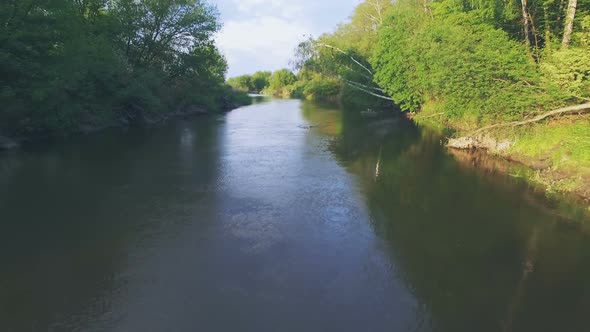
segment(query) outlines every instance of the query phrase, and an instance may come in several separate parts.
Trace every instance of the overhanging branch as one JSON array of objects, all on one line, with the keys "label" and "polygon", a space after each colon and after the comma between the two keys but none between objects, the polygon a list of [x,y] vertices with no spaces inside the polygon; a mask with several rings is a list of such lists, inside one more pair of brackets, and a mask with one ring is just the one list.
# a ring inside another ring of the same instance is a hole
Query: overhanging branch
[{"label": "overhanging branch", "polygon": [[340,53],[346,55],[355,63],[366,71],[372,76],[373,76],[373,74],[371,70],[365,66],[360,62],[346,52],[339,48],[328,44],[322,43],[317,43],[318,46],[329,48],[335,50]]},{"label": "overhanging branch", "polygon": [[362,84],[360,87],[359,85],[352,82],[350,82],[346,81],[345,83],[353,88],[364,92],[376,97],[390,101],[393,101],[393,99],[389,97],[375,93],[369,90],[362,87]]}]

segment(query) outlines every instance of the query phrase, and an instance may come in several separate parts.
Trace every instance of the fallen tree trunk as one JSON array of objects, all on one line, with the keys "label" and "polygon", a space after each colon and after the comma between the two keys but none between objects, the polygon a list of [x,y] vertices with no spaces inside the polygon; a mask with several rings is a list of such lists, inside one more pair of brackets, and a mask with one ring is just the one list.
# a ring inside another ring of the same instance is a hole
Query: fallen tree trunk
[{"label": "fallen tree trunk", "polygon": [[448,147],[456,149],[482,149],[495,152],[502,152],[509,148],[514,142],[506,140],[501,141],[484,133],[485,131],[497,128],[508,127],[515,127],[537,122],[556,115],[586,111],[590,110],[590,103],[586,103],[584,104],[565,107],[547,112],[527,120],[496,124],[481,128],[465,136],[449,139],[447,143]]},{"label": "fallen tree trunk", "polygon": [[496,128],[507,127],[515,127],[524,125],[540,121],[553,116],[564,114],[577,112],[586,111],[590,110],[590,103],[585,103],[585,104],[570,106],[561,108],[544,113],[532,118],[527,120],[505,123],[497,124],[481,128],[470,134],[469,136],[473,136],[488,130]]}]

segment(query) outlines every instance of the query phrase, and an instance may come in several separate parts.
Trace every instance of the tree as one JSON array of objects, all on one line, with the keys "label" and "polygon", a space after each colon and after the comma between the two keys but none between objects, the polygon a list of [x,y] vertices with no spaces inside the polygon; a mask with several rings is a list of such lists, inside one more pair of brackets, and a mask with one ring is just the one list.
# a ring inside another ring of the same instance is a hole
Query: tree
[{"label": "tree", "polygon": [[228,92],[223,86],[227,67],[225,59],[214,45],[213,36],[220,26],[216,9],[203,0],[7,0],[0,3],[0,129],[4,135],[65,135],[89,128],[110,125],[119,121],[129,122],[195,104],[213,109],[219,105],[220,94]]},{"label": "tree", "polygon": [[279,90],[290,85],[294,84],[297,80],[296,76],[288,69],[281,69],[272,73],[269,79],[269,88],[272,90]]},{"label": "tree", "polygon": [[568,3],[567,11],[565,19],[565,27],[562,42],[562,47],[567,48],[571,42],[571,38],[573,31],[574,22],[577,6],[577,0],[569,0]]},{"label": "tree", "polygon": [[527,0],[521,0],[522,16],[523,23],[524,40],[528,50],[530,49],[530,31],[529,33],[530,27],[530,17],[528,13],[527,4]]},{"label": "tree", "polygon": [[252,87],[251,91],[258,93],[262,91],[264,89],[269,86],[272,73],[268,71],[260,71],[253,74],[251,80],[251,87]]},{"label": "tree", "polygon": [[[310,37],[298,45],[296,52],[296,59],[293,63],[297,69],[305,69],[305,72],[314,72],[319,75],[310,75],[309,83],[316,87],[322,87],[322,91],[331,91],[335,95],[331,97],[340,96],[353,100],[365,99],[370,103],[376,103],[376,107],[392,101],[373,80],[373,72],[369,59],[374,51],[378,36],[378,31],[386,16],[386,12],[392,7],[392,0],[365,0],[356,7],[349,23],[340,25],[333,34],[325,34],[316,39]],[[316,90],[303,88],[304,92]],[[319,80],[324,80],[326,84],[321,84]]]},{"label": "tree", "polygon": [[250,92],[254,91],[253,85],[252,82],[252,76],[250,75],[241,75],[239,76],[230,78],[227,83],[232,87],[235,89],[240,90],[246,92]]},{"label": "tree", "polygon": [[132,63],[139,66],[149,66],[167,61],[181,53],[189,53],[195,48],[209,41],[213,33],[217,32],[220,27],[218,20],[219,15],[216,9],[200,0],[148,0],[144,1],[126,0],[118,0],[114,7],[115,15],[120,18],[123,29],[124,41],[126,45],[126,53]]}]

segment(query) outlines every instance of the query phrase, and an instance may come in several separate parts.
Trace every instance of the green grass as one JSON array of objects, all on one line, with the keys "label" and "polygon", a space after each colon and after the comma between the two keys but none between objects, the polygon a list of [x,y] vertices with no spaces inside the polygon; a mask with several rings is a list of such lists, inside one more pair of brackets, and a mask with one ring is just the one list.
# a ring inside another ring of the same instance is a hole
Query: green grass
[{"label": "green grass", "polygon": [[505,154],[520,157],[529,158],[533,160],[551,160],[551,166],[548,170],[538,171],[528,178],[530,181],[540,183],[546,187],[548,192],[588,192],[590,184],[590,120],[582,119],[567,119],[534,125],[530,127],[513,130],[510,134],[515,138],[515,143]]},{"label": "green grass", "polygon": [[576,122],[568,121],[553,122],[548,124],[540,124],[522,131],[517,137],[514,146],[510,149],[510,153],[518,154],[533,158],[548,158],[552,161],[554,169],[558,169],[569,170],[573,168],[582,170],[584,167],[586,172],[590,172],[590,120]]}]

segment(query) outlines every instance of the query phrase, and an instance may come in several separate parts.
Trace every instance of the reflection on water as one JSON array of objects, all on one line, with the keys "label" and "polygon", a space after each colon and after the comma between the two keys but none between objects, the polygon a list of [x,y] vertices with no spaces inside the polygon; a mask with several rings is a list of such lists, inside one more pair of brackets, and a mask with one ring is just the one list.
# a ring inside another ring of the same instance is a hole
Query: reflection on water
[{"label": "reflection on water", "polygon": [[[161,237],[161,230],[176,231],[198,211],[201,204],[186,204],[207,199],[207,193],[199,191],[215,180],[215,166],[216,131],[214,119],[203,122],[181,122],[161,130],[134,130],[127,132],[116,131],[82,138],[78,141],[49,147],[33,147],[26,151],[4,155],[0,159],[0,222],[2,229],[0,236],[0,331],[77,331],[94,325],[106,315],[113,315],[112,309],[116,298],[129,292],[129,261],[134,261],[138,252],[146,250],[146,243],[155,236]],[[165,243],[166,238],[159,238],[160,243]]]},{"label": "reflection on water", "polygon": [[[389,251],[406,285],[430,314],[434,329],[444,331],[579,331],[587,329],[587,316],[590,311],[590,239],[583,209],[571,205],[548,201],[519,180],[498,172],[507,166],[503,163],[465,155],[453,156],[441,146],[441,137],[400,119],[364,119],[355,112],[343,112],[343,130],[331,146],[336,156],[350,172],[360,177],[376,233],[387,240]],[[479,166],[484,162],[488,168],[474,168],[471,164]],[[319,109],[315,112],[333,113],[335,111]],[[310,119],[322,117],[314,114]]]},{"label": "reflection on water", "polygon": [[150,130],[113,131],[47,147],[37,147],[0,156],[0,331],[470,331],[585,331],[590,307],[590,242],[587,216],[583,210],[565,201],[549,201],[518,178],[499,173],[506,164],[474,155],[454,155],[442,147],[439,135],[390,114],[363,117],[358,110],[321,107],[313,104],[256,97],[255,104],[222,116],[201,117]]}]

